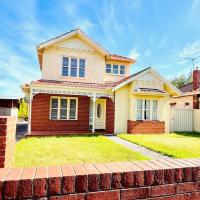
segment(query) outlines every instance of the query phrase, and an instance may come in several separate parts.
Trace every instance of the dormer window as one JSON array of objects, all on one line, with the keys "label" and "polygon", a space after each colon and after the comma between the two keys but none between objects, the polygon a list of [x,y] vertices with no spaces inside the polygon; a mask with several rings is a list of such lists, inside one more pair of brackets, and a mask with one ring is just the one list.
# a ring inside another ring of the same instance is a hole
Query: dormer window
[{"label": "dormer window", "polygon": [[63,57],[62,68],[62,76],[79,77],[85,77],[85,59],[81,58],[75,58]]},{"label": "dormer window", "polygon": [[125,75],[125,66],[123,65],[119,65],[115,64],[111,65],[113,64],[106,64],[106,73],[110,74],[119,75]]}]

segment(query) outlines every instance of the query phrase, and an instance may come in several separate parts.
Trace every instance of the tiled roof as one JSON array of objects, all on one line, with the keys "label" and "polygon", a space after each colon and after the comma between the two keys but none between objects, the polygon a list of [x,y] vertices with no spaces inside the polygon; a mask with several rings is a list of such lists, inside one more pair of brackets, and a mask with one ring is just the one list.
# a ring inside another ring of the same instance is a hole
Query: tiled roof
[{"label": "tiled roof", "polygon": [[192,92],[193,90],[193,82],[191,83],[189,83],[180,88],[179,89],[183,92]]},{"label": "tiled roof", "polygon": [[32,80],[32,84],[45,85],[55,85],[71,87],[76,88],[83,88],[100,89],[110,89],[114,87],[116,83],[117,82],[105,82],[104,84],[98,83],[91,83],[79,82],[65,81],[61,81],[49,80],[39,79],[41,80],[33,81]]},{"label": "tiled roof", "polygon": [[[48,80],[42,79],[30,82],[32,83],[30,84],[46,85],[56,85],[69,87],[76,88],[80,88],[103,89],[112,89],[116,86],[125,81],[128,80],[133,77],[149,69],[149,67],[148,67],[136,73],[124,78],[124,79],[121,80],[116,82],[106,82],[102,84],[103,83],[92,83],[69,81],[64,81]],[[24,86],[28,86],[29,84],[24,84]]]},{"label": "tiled roof", "polygon": [[119,60],[131,62],[135,62],[135,60],[127,57],[115,54],[109,54],[106,56],[108,59]]},{"label": "tiled roof", "polygon": [[150,88],[138,88],[134,91],[141,92],[147,92],[160,93],[166,93],[166,92],[158,89]]}]

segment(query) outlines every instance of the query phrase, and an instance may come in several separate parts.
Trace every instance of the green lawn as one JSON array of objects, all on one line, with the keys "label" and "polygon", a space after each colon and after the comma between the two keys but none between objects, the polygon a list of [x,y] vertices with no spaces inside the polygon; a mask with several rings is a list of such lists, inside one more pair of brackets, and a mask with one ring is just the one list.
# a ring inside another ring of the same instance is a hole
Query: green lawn
[{"label": "green lawn", "polygon": [[179,158],[193,158],[200,157],[200,133],[175,133],[171,134],[143,134],[138,135],[126,134],[119,134],[118,136],[131,142],[136,143],[140,145],[169,156]]},{"label": "green lawn", "polygon": [[130,150],[120,145],[114,143],[105,137],[100,135],[94,135],[80,136],[71,136],[49,137],[43,137],[23,139],[16,144],[15,163],[15,167],[24,167],[35,166],[54,165],[71,163],[75,163],[110,162],[115,161],[138,160],[143,160],[148,158],[138,153],[130,151]]}]

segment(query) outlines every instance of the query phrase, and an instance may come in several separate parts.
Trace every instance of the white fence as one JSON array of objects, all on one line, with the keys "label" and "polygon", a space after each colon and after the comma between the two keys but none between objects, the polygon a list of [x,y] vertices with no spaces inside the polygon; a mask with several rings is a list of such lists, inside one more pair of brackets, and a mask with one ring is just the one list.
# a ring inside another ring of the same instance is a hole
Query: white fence
[{"label": "white fence", "polygon": [[184,132],[184,131],[188,132],[197,131],[195,132],[200,132],[200,110],[190,109],[192,110],[184,109],[173,109],[171,110],[170,119],[170,132]]},{"label": "white fence", "polygon": [[18,109],[16,108],[8,108],[0,107],[0,116],[13,116],[17,117],[18,115]]}]

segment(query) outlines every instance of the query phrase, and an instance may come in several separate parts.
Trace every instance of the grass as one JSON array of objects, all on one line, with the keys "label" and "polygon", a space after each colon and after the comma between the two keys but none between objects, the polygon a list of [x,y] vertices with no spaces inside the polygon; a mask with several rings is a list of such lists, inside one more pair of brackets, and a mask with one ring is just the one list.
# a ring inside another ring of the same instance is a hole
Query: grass
[{"label": "grass", "polygon": [[173,133],[171,134],[146,134],[142,135],[142,134],[138,135],[124,134],[119,134],[118,136],[129,141],[140,145],[169,156],[177,158],[195,158],[200,157],[200,133]]},{"label": "grass", "polygon": [[100,135],[94,135],[80,136],[71,136],[49,137],[42,137],[23,139],[16,144],[15,167],[25,167],[36,166],[55,165],[71,163],[76,163],[109,162],[117,161],[138,160],[143,160],[148,158],[136,152],[134,152],[120,145],[114,143],[105,137]]}]

